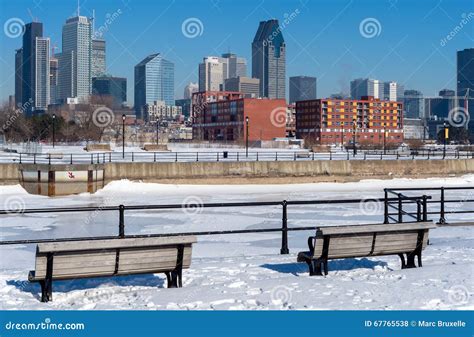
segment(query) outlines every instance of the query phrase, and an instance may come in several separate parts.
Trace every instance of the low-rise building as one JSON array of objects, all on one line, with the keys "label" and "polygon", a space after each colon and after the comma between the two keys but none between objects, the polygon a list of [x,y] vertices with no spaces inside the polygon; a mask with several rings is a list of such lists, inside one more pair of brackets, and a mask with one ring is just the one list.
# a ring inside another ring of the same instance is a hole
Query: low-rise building
[{"label": "low-rise building", "polygon": [[168,105],[163,101],[155,101],[151,104],[145,104],[145,112],[148,117],[149,121],[164,120],[174,120],[179,117],[182,113],[182,108],[179,106],[172,106]]},{"label": "low-rise building", "polygon": [[286,127],[287,105],[285,99],[266,99],[244,98],[242,93],[235,92],[201,92],[193,94],[193,139],[207,141],[244,141],[247,137],[247,118],[248,120],[248,141],[267,140],[271,140],[286,136]]},{"label": "low-rise building", "polygon": [[352,144],[355,135],[356,143],[381,144],[385,141],[391,143],[403,143],[403,102],[383,101],[369,97],[363,97],[359,100],[318,99],[296,102],[296,136],[311,144]]}]

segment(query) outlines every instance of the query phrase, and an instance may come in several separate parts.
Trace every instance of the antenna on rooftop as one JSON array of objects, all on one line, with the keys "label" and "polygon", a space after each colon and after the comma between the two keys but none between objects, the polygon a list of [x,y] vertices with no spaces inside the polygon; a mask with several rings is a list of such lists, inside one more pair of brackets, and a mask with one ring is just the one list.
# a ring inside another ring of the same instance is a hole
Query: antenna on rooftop
[{"label": "antenna on rooftop", "polygon": [[80,0],[78,0],[77,3],[77,15],[79,18],[80,14]]}]

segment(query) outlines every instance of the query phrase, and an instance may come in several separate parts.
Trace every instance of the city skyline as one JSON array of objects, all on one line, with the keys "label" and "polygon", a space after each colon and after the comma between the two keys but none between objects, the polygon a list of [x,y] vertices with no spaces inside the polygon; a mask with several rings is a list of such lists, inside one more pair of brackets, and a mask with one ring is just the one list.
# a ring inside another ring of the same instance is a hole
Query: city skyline
[{"label": "city skyline", "polygon": [[[352,1],[337,1],[335,5],[325,1],[306,2],[302,1],[279,1],[275,7],[264,1],[259,5],[244,3],[237,9],[232,6],[232,15],[210,16],[193,4],[185,1],[151,5],[156,7],[155,20],[148,21],[148,25],[138,24],[134,14],[144,14],[144,22],[149,15],[141,8],[132,7],[133,2],[109,1],[105,3],[81,4],[81,15],[92,16],[92,10],[96,9],[95,33],[99,33],[107,42],[107,73],[113,76],[126,77],[129,83],[133,83],[133,69],[135,64],[151,53],[161,53],[176,65],[175,98],[181,98],[185,86],[190,82],[198,82],[197,66],[206,55],[219,55],[230,51],[251,61],[251,43],[260,22],[274,18],[280,21],[287,46],[286,76],[285,83],[288,87],[288,77],[301,75],[318,77],[318,92],[322,98],[338,92],[348,92],[350,80],[361,77],[393,80],[403,85],[407,89],[421,90],[425,97],[434,96],[441,88],[456,89],[456,51],[471,47],[473,43],[472,34],[472,24],[468,2],[459,0],[448,3],[439,2],[411,5],[411,12],[402,9],[410,3],[406,1],[395,1],[395,5],[389,3],[373,4],[371,9],[358,9]],[[30,7],[33,14],[44,26],[44,37],[51,37],[51,45],[61,48],[60,30],[65,21],[74,14],[76,1],[70,1],[60,4],[45,0],[36,8],[33,2],[23,1],[13,4],[2,2],[1,20],[5,23],[10,17],[18,17],[26,23],[31,20],[24,9]],[[21,47],[21,38],[13,38],[3,35],[1,39],[2,79],[0,97],[4,100],[14,93],[14,72],[15,50]],[[381,24],[373,37],[364,36],[364,31],[360,30],[360,23],[371,17]],[[324,5],[329,14],[321,18],[325,25],[317,21],[306,27],[311,18],[309,14],[318,5]],[[211,2],[203,2],[208,11],[223,12],[231,6],[231,2],[223,1],[213,7]],[[424,17],[418,16],[417,30],[413,31],[413,24],[401,19],[395,26],[392,17],[407,17],[424,13]],[[186,37],[184,22],[190,18],[198,19],[197,34],[191,31]],[[444,39],[463,19],[469,23],[448,40]],[[220,29],[216,29],[225,19],[246,23],[237,27],[227,23]],[[134,98],[132,87],[128,86],[127,101],[131,106]],[[321,43],[329,39],[331,48],[320,48]],[[45,15],[51,8],[57,15]],[[423,32],[424,39],[413,38]],[[178,20],[171,14],[180,11]],[[156,31],[167,32],[158,37]],[[153,39],[158,40],[156,45],[149,42]],[[137,39],[136,48],[131,49]],[[191,52],[185,49],[199,50]]]}]

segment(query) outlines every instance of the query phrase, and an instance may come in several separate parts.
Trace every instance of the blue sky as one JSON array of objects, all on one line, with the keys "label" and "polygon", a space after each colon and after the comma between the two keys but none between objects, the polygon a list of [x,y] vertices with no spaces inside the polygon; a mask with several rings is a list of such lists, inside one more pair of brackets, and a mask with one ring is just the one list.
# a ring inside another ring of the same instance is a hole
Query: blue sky
[{"label": "blue sky", "polygon": [[[96,30],[105,25],[106,16],[120,13],[106,29],[108,73],[128,78],[128,101],[133,104],[133,70],[135,65],[148,54],[159,52],[175,63],[175,98],[182,98],[184,86],[191,81],[197,82],[197,67],[203,56],[220,54],[229,50],[248,59],[248,75],[251,75],[251,43],[260,21],[275,18],[281,20],[291,18],[283,30],[287,48],[287,76],[305,75],[318,77],[318,97],[326,97],[333,93],[348,90],[350,80],[359,77],[369,77],[400,82],[408,89],[419,89],[427,96],[435,96],[441,88],[456,88],[456,50],[474,47],[474,0],[464,0],[254,0],[81,0],[81,15],[91,16],[94,8],[96,13]],[[28,10],[44,24],[45,36],[51,37],[52,43],[61,48],[61,28],[66,19],[76,13],[77,0],[0,0],[0,21],[3,26],[10,18],[19,18],[25,22],[32,21]],[[0,38],[0,99],[4,100],[14,92],[14,49],[21,47],[21,37],[10,38],[3,31]],[[183,21],[195,17],[203,24],[201,34],[193,38],[186,37],[182,30]],[[360,24],[366,18],[376,23],[375,37],[367,38],[361,33]],[[452,38],[442,43],[443,38],[451,34]]]}]

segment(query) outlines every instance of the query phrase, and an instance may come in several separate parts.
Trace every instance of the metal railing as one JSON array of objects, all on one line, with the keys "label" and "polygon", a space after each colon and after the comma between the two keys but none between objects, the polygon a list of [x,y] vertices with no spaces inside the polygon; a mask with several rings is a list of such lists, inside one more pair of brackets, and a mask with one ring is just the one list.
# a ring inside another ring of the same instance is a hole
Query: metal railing
[{"label": "metal railing", "polygon": [[[54,208],[32,209],[21,210],[21,214],[65,213],[69,213],[107,211],[113,211],[118,212],[118,234],[114,236],[81,237],[67,238],[16,240],[0,241],[0,245],[28,244],[64,241],[77,241],[132,238],[143,238],[169,236],[179,236],[192,235],[199,236],[232,234],[263,233],[281,232],[281,243],[280,254],[289,254],[288,241],[288,233],[292,231],[315,231],[318,226],[294,227],[288,227],[288,207],[294,205],[323,205],[346,204],[360,204],[365,202],[369,199],[343,199],[341,200],[309,200],[291,201],[249,202],[213,203],[205,203],[196,206],[204,208],[252,207],[281,206],[281,226],[272,228],[250,229],[224,230],[156,234],[134,235],[126,235],[125,230],[125,211],[150,210],[158,210],[181,209],[186,207],[186,205],[180,204],[156,205],[125,205],[97,207]],[[388,202],[396,202],[398,198],[382,198],[380,199],[370,199],[370,201],[379,203]],[[420,202],[424,197],[405,197],[404,201]],[[0,210],[0,216],[12,214],[12,212],[7,210]],[[426,214],[422,214],[422,218],[426,218]],[[426,208],[422,211],[426,212]]]},{"label": "metal railing", "polygon": [[351,150],[344,152],[336,152],[316,153],[305,150],[291,151],[250,151],[247,156],[244,150],[239,151],[227,151],[165,152],[125,152],[124,155],[120,152],[73,153],[47,153],[43,154],[13,153],[0,153],[0,162],[16,162],[22,164],[100,164],[115,162],[209,162],[230,161],[234,162],[245,161],[303,161],[326,160],[375,160],[428,159],[474,159],[474,151],[423,151],[419,152],[399,151],[359,151],[355,156]]},{"label": "metal railing", "polygon": [[[474,187],[432,187],[430,188],[403,188],[385,189],[384,214],[384,223],[395,222],[403,222],[404,217],[408,217],[417,221],[421,218],[422,222],[428,220],[428,215],[439,215],[439,218],[433,220],[440,224],[447,224],[447,215],[452,214],[474,214]],[[421,192],[439,192],[439,199],[432,200],[433,196],[429,196],[423,195],[419,201],[411,202],[405,194],[412,191]],[[450,191],[470,191],[465,198],[461,199],[457,198],[447,198],[446,193]],[[448,206],[454,204],[462,205],[473,203],[472,209],[464,210],[460,210],[459,207],[453,209]],[[406,205],[415,203],[417,208],[416,213],[407,209]],[[435,205],[439,203],[439,208],[428,211],[428,205]],[[388,197],[394,195],[397,201],[393,201]],[[392,214],[390,210],[396,210]],[[474,216],[472,221],[474,224]]]}]

